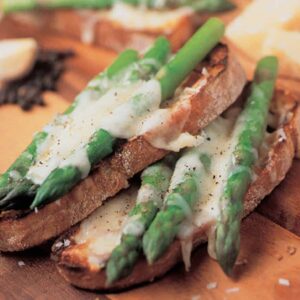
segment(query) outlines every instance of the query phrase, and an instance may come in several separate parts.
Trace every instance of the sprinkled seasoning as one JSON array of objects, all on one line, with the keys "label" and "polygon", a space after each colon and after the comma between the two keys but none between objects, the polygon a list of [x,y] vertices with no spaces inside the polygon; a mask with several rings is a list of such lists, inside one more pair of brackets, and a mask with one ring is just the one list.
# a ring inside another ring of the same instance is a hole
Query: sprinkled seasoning
[{"label": "sprinkled seasoning", "polygon": [[66,50],[68,51],[41,50],[38,55],[36,63],[32,70],[27,76],[7,84],[0,90],[0,105],[7,104],[18,104],[24,111],[30,110],[33,106],[37,105],[41,106],[45,105],[42,95],[43,92],[49,90],[56,90],[57,82],[64,70],[64,63],[65,59],[73,55],[73,52]]}]

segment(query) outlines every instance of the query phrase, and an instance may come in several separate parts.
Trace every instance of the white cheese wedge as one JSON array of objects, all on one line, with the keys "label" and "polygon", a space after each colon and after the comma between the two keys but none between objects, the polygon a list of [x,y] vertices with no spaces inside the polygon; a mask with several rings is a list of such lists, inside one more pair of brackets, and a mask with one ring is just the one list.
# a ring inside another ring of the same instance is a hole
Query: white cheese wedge
[{"label": "white cheese wedge", "polygon": [[296,27],[297,21],[300,26],[300,0],[256,0],[251,3],[227,28],[226,33],[227,37],[234,42],[244,50],[255,55],[260,56],[260,50],[268,34],[269,30],[276,28],[280,28],[289,30],[292,27]]},{"label": "white cheese wedge", "polygon": [[[299,61],[295,54],[299,48],[300,28],[300,0],[256,0],[251,3],[239,16],[228,25],[226,32],[226,36],[252,59],[256,60],[265,55],[270,54],[274,54],[278,56],[280,60],[281,69],[281,73],[286,73],[285,65],[289,66],[294,63]],[[300,71],[298,68],[297,73],[300,77]]]},{"label": "white cheese wedge", "polygon": [[14,80],[19,78],[25,75],[30,71],[33,66],[36,59],[38,48],[37,42],[34,39],[28,38],[24,39],[14,39],[4,40],[0,41],[0,81],[4,82]]},{"label": "white cheese wedge", "polygon": [[263,55],[273,55],[277,56],[280,60],[280,67],[284,73],[288,74],[292,76],[296,76],[299,74],[300,66],[300,32],[280,30],[281,29],[273,29],[269,34],[263,43],[262,52]]}]

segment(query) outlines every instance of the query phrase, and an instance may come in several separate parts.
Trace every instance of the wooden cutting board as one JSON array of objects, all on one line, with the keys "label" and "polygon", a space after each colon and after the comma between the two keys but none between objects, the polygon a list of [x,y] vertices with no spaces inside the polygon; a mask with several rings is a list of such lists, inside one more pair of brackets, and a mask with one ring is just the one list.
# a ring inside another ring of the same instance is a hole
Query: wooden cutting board
[{"label": "wooden cutting board", "polygon": [[[216,262],[208,257],[205,244],[198,248],[192,256],[192,270],[188,273],[184,272],[184,267],[180,264],[172,270],[161,280],[119,294],[98,294],[79,290],[68,285],[58,274],[54,265],[49,258],[49,245],[17,254],[0,254],[0,299],[101,299],[120,300],[131,299],[135,300],[144,299],[185,299],[189,300],[212,299],[300,299],[300,227],[300,188],[298,181],[300,174],[300,161],[295,161],[292,168],[284,182],[264,201],[262,205],[243,222],[241,253],[236,278],[230,279],[223,274]],[[66,71],[60,81],[57,93],[50,92],[45,95],[47,106],[42,108],[35,108],[30,112],[23,112],[17,107],[9,105],[0,107],[0,173],[6,169],[31,140],[32,134],[57,113],[63,111],[78,92],[82,89],[89,79],[111,63],[115,56],[112,52],[84,45],[77,41],[55,34],[45,34],[23,26],[17,26],[8,20],[0,23],[0,38],[34,36],[44,48],[64,49],[71,48],[75,50],[76,56],[68,61]],[[299,83],[291,81],[282,81],[286,86],[300,93]],[[242,61],[250,75],[253,66],[242,57]],[[279,285],[280,278],[289,280],[290,286]],[[212,290],[207,287],[212,283],[216,283],[216,287]],[[231,17],[238,12],[230,13]],[[227,14],[226,20],[230,19]]]}]

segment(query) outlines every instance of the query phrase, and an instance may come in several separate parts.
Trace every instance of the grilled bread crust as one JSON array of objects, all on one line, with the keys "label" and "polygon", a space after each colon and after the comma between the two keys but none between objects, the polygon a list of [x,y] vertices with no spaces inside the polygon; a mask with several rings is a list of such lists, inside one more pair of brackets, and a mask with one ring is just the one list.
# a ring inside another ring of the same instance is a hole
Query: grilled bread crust
[{"label": "grilled bread crust", "polygon": [[151,46],[157,37],[164,36],[170,41],[172,50],[177,51],[191,36],[197,27],[195,25],[193,21],[193,17],[189,15],[175,16],[171,23],[163,27],[154,29],[148,28],[140,29],[126,28],[116,21],[105,18],[105,11],[103,15],[93,11],[81,13],[81,14],[74,10],[59,9],[61,10],[45,11],[36,12],[30,18],[17,15],[10,17],[13,22],[24,23],[32,27],[44,30],[53,31],[72,37],[76,39],[115,51],[120,52],[128,48],[135,49],[139,51],[144,51]]}]

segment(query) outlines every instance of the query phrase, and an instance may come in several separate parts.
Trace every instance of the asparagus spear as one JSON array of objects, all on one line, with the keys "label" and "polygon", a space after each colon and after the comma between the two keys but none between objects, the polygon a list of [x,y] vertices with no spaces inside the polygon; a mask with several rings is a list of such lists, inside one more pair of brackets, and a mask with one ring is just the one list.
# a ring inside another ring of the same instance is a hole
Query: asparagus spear
[{"label": "asparagus spear", "polygon": [[254,79],[250,89],[250,95],[247,100],[245,108],[237,121],[236,129],[238,138],[232,157],[233,162],[231,168],[227,181],[225,185],[223,194],[220,200],[220,216],[217,223],[215,245],[217,258],[221,266],[225,273],[230,275],[239,252],[240,237],[239,237],[241,217],[243,209],[243,199],[246,192],[251,181],[251,169],[255,161],[255,152],[259,147],[264,137],[266,126],[267,115],[275,84],[277,73],[277,67],[278,63],[276,57],[266,57],[258,62]]},{"label": "asparagus spear", "polygon": [[165,163],[158,163],[147,168],[141,175],[142,183],[137,198],[135,207],[129,212],[129,218],[122,235],[120,244],[114,249],[108,262],[106,268],[107,283],[108,285],[130,273],[140,253],[142,246],[142,237],[145,231],[151,223],[162,204],[162,200],[168,188],[172,172],[170,168]]},{"label": "asparagus spear", "polygon": [[[25,181],[28,188],[28,192],[32,192],[33,182],[29,190],[29,182],[24,179],[30,167],[35,160],[37,148],[47,137],[47,132],[41,132],[36,134],[32,142],[10,167],[5,173],[0,176],[0,209],[5,208],[11,199],[13,199],[22,194],[26,194],[26,190],[24,186]],[[137,61],[138,55],[136,51],[132,50],[124,50],[115,61],[108,69],[91,81],[85,91],[81,93],[65,113],[66,114],[70,114],[75,108],[78,102],[83,95],[90,97],[95,97],[99,98],[107,89],[111,85],[110,81],[115,81],[115,77],[130,65]],[[19,184],[24,187],[20,189]]]},{"label": "asparagus spear", "polygon": [[[0,209],[7,204],[10,199],[19,195],[20,191],[24,189],[24,178],[27,173],[29,168],[32,164],[36,156],[36,152],[39,145],[44,141],[48,133],[42,132],[36,134],[31,144],[27,148],[17,159],[9,168],[5,173],[0,176]],[[23,189],[18,188],[19,184],[23,186]],[[26,186],[29,184],[26,182]]]},{"label": "asparagus spear", "polygon": [[181,49],[174,58],[169,61],[157,74],[157,78],[160,82],[162,94],[162,99],[163,101],[171,97],[178,86],[186,77],[206,56],[220,40],[224,33],[224,23],[217,18],[210,18],[192,37]]},{"label": "asparagus spear", "polygon": [[42,0],[44,1],[36,0],[2,0],[0,7],[5,14],[21,11],[24,11],[38,9],[51,9],[68,8],[72,8],[76,9],[81,8],[90,9],[88,8],[104,9],[109,7],[113,5],[114,0]]},{"label": "asparagus spear", "polygon": [[[74,166],[65,166],[67,167],[54,169],[39,188],[33,202],[30,206],[32,209],[40,205],[56,199],[65,194],[82,179],[82,174],[78,167]],[[141,79],[149,79],[151,75],[156,73],[157,71],[166,60],[170,50],[169,43],[165,38],[161,37],[156,40],[156,41],[153,47],[145,54],[144,58],[140,60],[138,64],[133,66],[125,75],[124,73],[121,82],[125,78],[131,82]],[[107,131],[103,129],[99,129],[94,135],[89,143],[85,148],[87,152],[89,161],[92,166],[96,165],[99,161],[108,155],[113,152],[113,147],[117,139]],[[147,107],[144,107],[143,102],[148,102],[144,95],[137,94],[125,105],[130,105],[134,107],[137,114],[141,112],[147,111]]]},{"label": "asparagus spear", "polygon": [[[108,8],[114,5],[118,1],[114,0],[46,0],[42,1],[36,0],[2,0],[2,9],[4,13],[10,13],[20,11],[32,10],[41,8],[46,9],[72,8],[77,9],[84,8],[103,9]],[[135,6],[143,5],[149,8],[161,9],[179,7],[187,6],[188,7],[192,7],[195,11],[200,12],[218,12],[232,9],[236,6],[228,0],[195,0],[197,1],[189,0],[169,0],[162,2],[155,0],[122,0],[122,2]]]},{"label": "asparagus spear", "polygon": [[226,11],[234,9],[236,6],[234,3],[228,0],[200,0],[196,1],[192,0],[186,0],[188,1],[183,1],[183,6],[187,6],[192,7],[195,11],[200,12],[209,12],[209,13]]},{"label": "asparagus spear", "polygon": [[167,0],[163,1],[151,0],[122,0],[122,2],[136,6],[142,5],[148,8],[153,8],[157,10],[172,8],[183,7],[190,7],[197,12],[218,12],[230,10],[236,7],[234,4],[228,0]]},{"label": "asparagus spear", "polygon": [[184,153],[175,166],[175,170],[171,180],[171,184],[169,192],[165,198],[163,209],[158,213],[146,232],[143,238],[143,249],[147,259],[150,264],[156,261],[165,251],[173,241],[179,231],[181,223],[191,216],[193,208],[199,196],[200,175],[206,170],[201,161],[201,153],[198,148],[192,148]]}]

